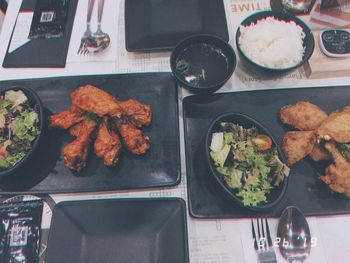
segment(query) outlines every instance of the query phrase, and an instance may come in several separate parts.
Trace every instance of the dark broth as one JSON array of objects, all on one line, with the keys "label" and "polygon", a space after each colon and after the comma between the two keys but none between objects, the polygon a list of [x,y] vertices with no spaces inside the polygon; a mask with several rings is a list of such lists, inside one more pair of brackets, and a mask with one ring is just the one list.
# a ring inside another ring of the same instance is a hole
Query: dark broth
[{"label": "dark broth", "polygon": [[208,86],[215,85],[224,80],[228,73],[228,60],[222,50],[209,44],[199,43],[201,44],[194,44],[183,50],[179,55],[176,61],[176,70],[181,76],[184,81],[189,83],[197,87],[203,87]]}]

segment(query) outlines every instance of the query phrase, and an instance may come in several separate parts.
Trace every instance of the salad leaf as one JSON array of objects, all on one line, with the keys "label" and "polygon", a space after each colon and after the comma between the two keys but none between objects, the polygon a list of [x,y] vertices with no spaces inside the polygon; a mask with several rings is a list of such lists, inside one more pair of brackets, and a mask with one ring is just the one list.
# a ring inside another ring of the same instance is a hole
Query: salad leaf
[{"label": "salad leaf", "polygon": [[6,100],[12,103],[14,107],[21,104],[25,103],[28,99],[24,93],[20,90],[17,91],[11,90],[5,92],[5,100]]},{"label": "salad leaf", "polygon": [[242,179],[242,171],[229,167],[218,167],[217,170],[218,172],[226,177],[226,180],[225,180],[229,187],[234,188],[232,189],[239,188],[242,186],[241,177]]},{"label": "salad leaf", "polygon": [[339,142],[338,147],[338,148],[342,155],[348,159],[349,161],[350,159],[350,143],[344,143],[340,144]]},{"label": "salad leaf", "polygon": [[246,163],[247,161],[248,166],[252,167],[256,167],[262,177],[267,178],[268,175],[271,169],[268,167],[264,158],[264,155],[259,153],[260,152],[255,151],[254,147],[251,145],[249,145],[246,149],[242,150],[245,152],[243,152],[246,158]]},{"label": "salad leaf", "polygon": [[246,185],[250,185],[255,188],[259,186],[260,181],[259,179],[260,173],[258,169],[254,168],[252,169],[248,172],[248,173],[246,181]]},{"label": "salad leaf", "polygon": [[224,137],[224,133],[220,132],[217,132],[212,134],[212,138],[210,148],[213,152],[218,152],[222,149],[223,145]]},{"label": "salad leaf", "polygon": [[4,128],[5,126],[6,121],[5,116],[0,110],[0,129]]},{"label": "salad leaf", "polygon": [[220,167],[223,167],[229,153],[231,147],[230,146],[226,144],[219,152],[215,152],[211,151],[210,154],[215,164]]},{"label": "salad leaf", "polygon": [[37,127],[38,120],[38,116],[36,112],[32,111],[29,112],[27,111],[23,112],[22,112],[20,116],[15,119],[12,124],[13,132],[14,135],[23,140],[32,141],[36,138],[39,133],[39,129]]},{"label": "salad leaf", "polygon": [[0,167],[4,168],[8,168],[12,167],[18,163],[26,154],[27,153],[21,152],[18,153],[14,155],[9,155],[3,158],[0,158]]},{"label": "salad leaf", "polygon": [[30,150],[31,148],[31,142],[26,140],[22,140],[17,137],[13,137],[12,140],[11,144],[6,147],[6,151],[11,155],[14,155],[20,152],[26,152]]},{"label": "salad leaf", "polygon": [[7,110],[6,110],[11,104],[7,101],[2,99],[1,101],[0,99],[0,112],[5,113],[6,113]]},{"label": "salad leaf", "polygon": [[84,115],[87,119],[94,121],[97,123],[99,123],[100,119],[97,114],[96,114],[92,112],[85,112]]},{"label": "salad leaf", "polygon": [[259,204],[267,201],[265,191],[264,191],[257,189],[252,190],[247,187],[245,187],[236,195],[239,197],[241,197],[245,206],[255,206]]},{"label": "salad leaf", "polygon": [[39,119],[37,112],[29,105],[27,96],[21,91],[10,90],[5,92],[5,96],[0,98],[0,147],[1,152],[0,161],[0,167],[5,168],[10,168],[17,164],[28,152],[32,148],[32,143],[40,132],[38,127]]},{"label": "salad leaf", "polygon": [[272,173],[274,176],[272,179],[273,184],[276,186],[277,186],[281,183],[282,183],[285,177],[289,176],[290,171],[289,167],[282,162],[278,157],[277,152],[276,153],[276,154],[271,157],[268,161],[269,166],[271,167]]},{"label": "salad leaf", "polygon": [[[236,196],[241,198],[244,204],[248,206],[255,206],[261,203],[267,202],[267,197],[271,189],[279,185],[289,173],[289,168],[279,160],[277,149],[272,147],[272,140],[268,136],[259,134],[257,128],[253,127],[248,129],[236,124],[228,122],[223,122],[219,124],[221,128],[217,133],[223,132],[223,144],[222,148],[219,152],[215,152],[211,149],[210,154],[213,161],[218,172],[223,175],[223,179],[230,188],[235,189]],[[264,138],[271,142],[271,146],[262,148],[253,139],[255,138]]]},{"label": "salad leaf", "polygon": [[234,133],[230,132],[225,132],[223,133],[224,135],[224,143],[227,144],[231,144],[235,142],[235,137]]}]

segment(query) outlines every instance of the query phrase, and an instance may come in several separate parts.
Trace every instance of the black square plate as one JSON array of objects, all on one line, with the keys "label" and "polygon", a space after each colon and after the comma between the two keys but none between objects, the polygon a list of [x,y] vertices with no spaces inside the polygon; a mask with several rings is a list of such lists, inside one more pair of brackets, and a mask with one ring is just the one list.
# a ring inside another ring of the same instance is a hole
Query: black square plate
[{"label": "black square plate", "polygon": [[155,51],[170,50],[182,39],[194,34],[214,34],[228,41],[229,37],[223,0],[130,0],[125,0],[125,33],[126,49],[129,51]]},{"label": "black square plate", "polygon": [[69,95],[76,88],[87,84],[91,84],[103,89],[121,100],[133,98],[152,106],[153,119],[151,126],[142,128],[143,134],[150,136],[151,148],[146,154],[138,156],[132,155],[124,149],[115,168],[107,168],[92,151],[89,155],[86,168],[81,173],[74,173],[67,169],[60,154],[62,146],[71,141],[72,137],[65,131],[49,130],[44,143],[35,155],[34,159],[20,171],[12,176],[2,178],[0,182],[0,193],[49,193],[72,192],[103,191],[166,186],[173,186],[180,182],[180,170],[177,87],[170,73],[151,73],[149,74],[130,74],[66,77],[0,82],[0,88],[6,87],[21,86],[29,87],[36,91],[48,112],[56,113],[68,108],[71,104]]},{"label": "black square plate", "polygon": [[46,263],[94,263],[98,262],[109,263],[115,262],[130,263],[189,263],[185,204],[182,199],[174,198],[160,198],[158,199],[118,199],[83,201],[65,202],[60,203],[55,207],[50,229],[46,259]]},{"label": "black square plate", "polygon": [[[200,218],[241,218],[254,216],[256,213],[235,205],[218,186],[216,181],[212,178],[206,161],[204,145],[206,133],[211,122],[219,115],[226,112],[232,112],[241,113],[252,117],[268,129],[278,142],[289,128],[278,120],[279,111],[282,106],[304,100],[314,103],[329,113],[350,104],[350,87],[316,87],[314,88],[288,89],[227,93],[198,96],[200,95],[185,97],[183,104],[186,150],[186,168],[188,181],[189,211],[192,216]],[[322,215],[350,213],[350,199],[342,195],[333,193],[328,188],[317,176],[323,173],[325,168],[330,163],[324,162],[316,163],[308,157],[292,166],[286,194],[279,204],[271,210],[266,212],[266,216],[279,216],[284,208],[289,205],[294,205],[298,207],[307,215]]]}]

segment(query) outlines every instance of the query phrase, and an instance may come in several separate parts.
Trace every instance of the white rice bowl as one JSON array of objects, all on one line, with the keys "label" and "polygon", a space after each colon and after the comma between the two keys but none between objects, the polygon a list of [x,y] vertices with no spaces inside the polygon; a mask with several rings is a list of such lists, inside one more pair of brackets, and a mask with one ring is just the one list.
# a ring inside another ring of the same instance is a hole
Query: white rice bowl
[{"label": "white rice bowl", "polygon": [[244,54],[251,60],[258,64],[268,68],[283,69],[292,67],[298,64],[302,61],[305,50],[303,46],[303,39],[305,38],[305,34],[300,26],[293,21],[282,21],[272,17],[268,17],[246,26],[240,25],[240,30],[239,45]]}]

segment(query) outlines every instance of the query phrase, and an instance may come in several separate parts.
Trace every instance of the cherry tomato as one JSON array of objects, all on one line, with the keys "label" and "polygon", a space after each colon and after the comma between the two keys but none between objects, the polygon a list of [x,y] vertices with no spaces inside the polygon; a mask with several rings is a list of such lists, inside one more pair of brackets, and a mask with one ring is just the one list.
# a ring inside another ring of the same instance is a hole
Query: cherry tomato
[{"label": "cherry tomato", "polygon": [[258,135],[254,137],[252,137],[252,141],[255,145],[257,150],[260,151],[265,151],[271,149],[272,145],[272,141],[270,137],[265,135]]}]

